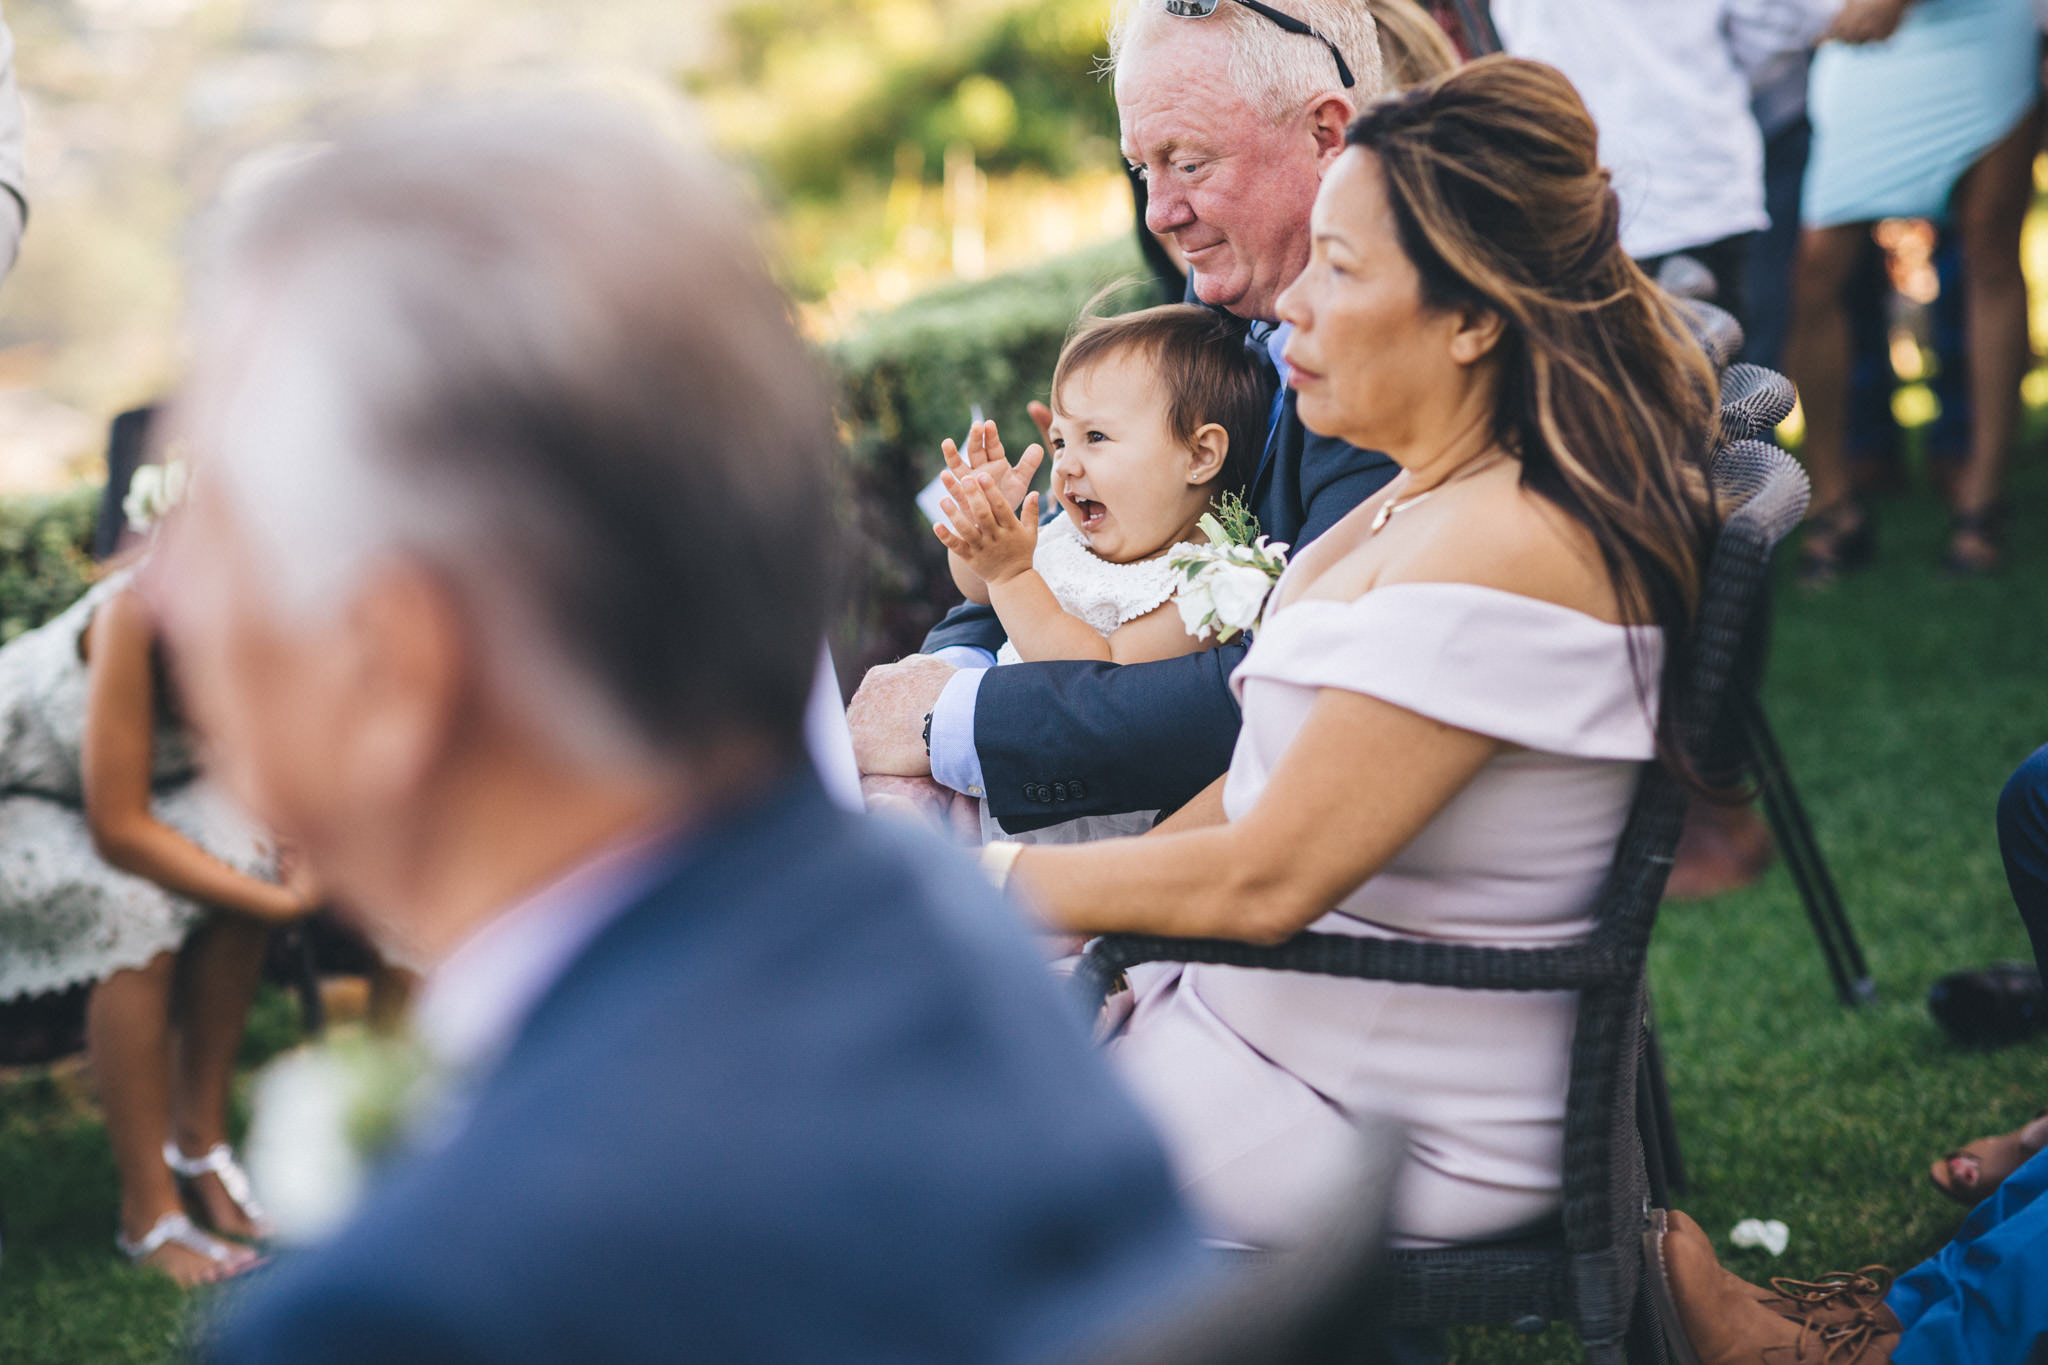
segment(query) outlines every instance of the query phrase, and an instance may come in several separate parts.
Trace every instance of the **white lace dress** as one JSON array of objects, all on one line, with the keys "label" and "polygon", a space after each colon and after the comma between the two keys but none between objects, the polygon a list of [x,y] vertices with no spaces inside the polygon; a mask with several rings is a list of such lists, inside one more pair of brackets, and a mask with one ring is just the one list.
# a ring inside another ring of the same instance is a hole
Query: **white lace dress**
[{"label": "white lace dress", "polygon": [[[1184,546],[1177,544],[1155,558],[1132,563],[1115,563],[1097,556],[1068,518],[1060,516],[1042,526],[1032,564],[1065,612],[1087,623],[1106,638],[1118,628],[1164,605],[1171,597],[1177,580],[1167,561]],[[1010,833],[990,814],[985,799],[982,806],[983,841],[1002,839],[1031,843],[1072,843],[1138,834],[1149,830],[1157,818],[1157,810],[1085,816],[1029,832]],[[1022,661],[1013,644],[1006,642],[996,656],[998,666]]]},{"label": "white lace dress", "polygon": [[[105,864],[93,847],[83,810],[80,756],[86,704],[86,673],[80,641],[97,608],[128,584],[126,573],[106,579],[58,617],[0,648],[0,1001],[55,990],[143,965],[158,954],[178,947],[206,912],[202,906]],[[229,865],[251,876],[275,877],[275,855],[264,833],[199,779],[187,733],[159,718],[152,759],[153,811],[157,818]]]}]

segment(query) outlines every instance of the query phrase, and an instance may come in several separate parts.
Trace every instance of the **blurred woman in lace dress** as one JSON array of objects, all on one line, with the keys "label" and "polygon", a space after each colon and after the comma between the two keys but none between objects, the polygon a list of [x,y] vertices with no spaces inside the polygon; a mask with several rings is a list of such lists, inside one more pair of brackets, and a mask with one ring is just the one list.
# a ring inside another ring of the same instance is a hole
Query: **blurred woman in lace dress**
[{"label": "blurred woman in lace dress", "polygon": [[[131,584],[132,570],[120,568],[56,618],[0,649],[0,1001],[94,982],[87,1017],[88,1050],[121,1183],[120,1249],[187,1286],[235,1274],[256,1259],[245,1244],[266,1230],[226,1139],[226,1108],[233,1066],[271,927],[306,914],[316,897],[303,879],[280,884],[278,859],[267,837],[223,801],[201,775],[169,689],[150,613]],[[205,1228],[188,1217],[182,1196],[189,1196]]]}]

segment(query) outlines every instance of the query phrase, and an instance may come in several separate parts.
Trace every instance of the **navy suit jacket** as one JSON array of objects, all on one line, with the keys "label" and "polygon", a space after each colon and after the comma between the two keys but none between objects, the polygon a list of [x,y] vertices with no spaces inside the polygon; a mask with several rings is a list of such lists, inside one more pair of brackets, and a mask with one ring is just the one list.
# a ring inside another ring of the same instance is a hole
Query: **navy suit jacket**
[{"label": "navy suit jacket", "polygon": [[[990,670],[976,697],[975,742],[991,811],[1009,831],[1022,832],[1081,815],[1180,807],[1227,769],[1241,719],[1227,680],[1244,654],[1244,645],[1228,645],[1169,660],[1127,665],[1092,662],[1021,663]],[[1265,534],[1298,550],[1390,481],[1399,470],[1388,456],[1312,432],[1301,424],[1287,389],[1248,498]],[[955,609],[925,638],[923,653],[962,644],[995,651],[1006,637],[992,609],[971,603]]]},{"label": "navy suit jacket", "polygon": [[1196,1270],[1201,1254],[1155,1140],[1089,1046],[1079,1010],[1058,995],[1007,906],[970,863],[920,832],[836,810],[808,775],[686,842],[657,886],[603,931],[540,1002],[447,1146],[403,1159],[337,1240],[257,1272],[202,1338],[199,1356],[231,1365],[284,1362],[1017,1362],[1061,1359]]}]

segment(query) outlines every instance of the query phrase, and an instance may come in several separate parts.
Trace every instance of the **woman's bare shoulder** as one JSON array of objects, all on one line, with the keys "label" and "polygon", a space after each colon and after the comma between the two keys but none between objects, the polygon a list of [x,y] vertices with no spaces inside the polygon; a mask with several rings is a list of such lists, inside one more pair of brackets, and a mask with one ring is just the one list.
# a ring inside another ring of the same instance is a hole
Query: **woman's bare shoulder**
[{"label": "woman's bare shoulder", "polygon": [[1375,587],[1400,582],[1460,582],[1497,589],[1562,606],[1613,623],[1620,623],[1621,615],[1612,582],[1591,532],[1550,501],[1504,477],[1475,486],[1456,503],[1436,509],[1424,532],[1378,576]]}]

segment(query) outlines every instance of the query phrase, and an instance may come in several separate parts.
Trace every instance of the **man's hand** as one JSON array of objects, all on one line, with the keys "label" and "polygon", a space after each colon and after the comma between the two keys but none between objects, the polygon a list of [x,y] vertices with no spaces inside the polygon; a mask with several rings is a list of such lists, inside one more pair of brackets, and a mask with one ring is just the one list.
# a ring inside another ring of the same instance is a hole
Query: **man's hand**
[{"label": "man's hand", "polygon": [[948,439],[941,443],[948,470],[957,479],[964,479],[972,473],[983,472],[991,476],[994,493],[1008,508],[1015,509],[1023,502],[1032,480],[1044,458],[1045,448],[1037,443],[1028,447],[1013,467],[1008,461],[994,421],[984,421],[971,427],[964,450]]},{"label": "man's hand", "polygon": [[896,815],[925,822],[963,845],[976,846],[981,842],[980,802],[953,792],[928,778],[889,776],[865,776],[860,780],[869,813]]},{"label": "man's hand", "polygon": [[926,655],[912,655],[898,662],[869,669],[846,711],[858,765],[862,774],[914,777],[930,777],[930,760],[923,741],[923,722],[954,672],[953,666]]},{"label": "man's hand", "polygon": [[1000,585],[1031,569],[1038,536],[1038,493],[1027,494],[1021,514],[1010,509],[997,492],[998,477],[982,470],[958,478],[950,468],[942,477],[951,497],[940,502],[950,524],[934,524],[935,536],[977,576],[991,586]]},{"label": "man's hand", "polygon": [[1901,23],[1908,0],[1846,0],[1822,39],[1858,44],[1883,41],[1891,37]]}]

